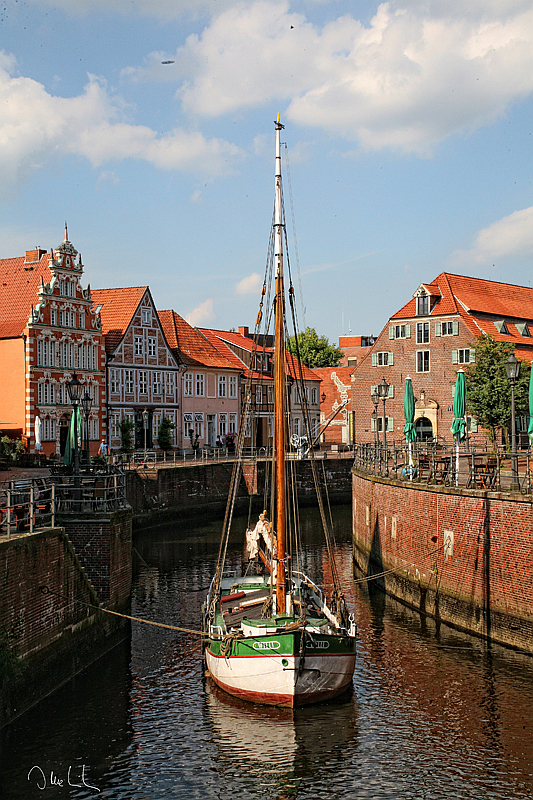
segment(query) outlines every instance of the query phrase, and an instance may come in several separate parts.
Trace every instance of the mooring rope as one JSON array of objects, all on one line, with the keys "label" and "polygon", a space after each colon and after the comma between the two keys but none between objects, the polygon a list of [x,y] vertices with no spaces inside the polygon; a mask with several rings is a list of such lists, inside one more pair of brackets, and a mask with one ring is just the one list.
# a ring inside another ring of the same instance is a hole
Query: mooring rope
[{"label": "mooring rope", "polygon": [[65,596],[52,590],[46,586],[41,586],[40,590],[43,595],[51,594],[69,602],[73,602],[83,606],[89,608],[109,614],[134,621],[183,633],[188,633],[204,637],[209,638],[208,634],[202,631],[174,626],[128,615],[107,609],[90,603]]}]

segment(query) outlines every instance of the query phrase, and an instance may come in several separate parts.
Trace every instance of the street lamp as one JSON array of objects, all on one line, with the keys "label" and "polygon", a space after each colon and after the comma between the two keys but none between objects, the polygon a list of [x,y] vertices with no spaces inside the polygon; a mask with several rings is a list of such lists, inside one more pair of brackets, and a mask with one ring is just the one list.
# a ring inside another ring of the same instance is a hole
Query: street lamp
[{"label": "street lamp", "polygon": [[147,409],[144,409],[142,413],[143,422],[144,436],[144,463],[146,466],[147,452],[147,431],[148,419],[149,413]]},{"label": "street lamp", "polygon": [[511,385],[511,447],[512,451],[511,455],[512,469],[512,489],[516,489],[519,485],[518,478],[518,461],[516,449],[516,435],[515,412],[515,397],[514,395],[515,383],[519,376],[520,362],[512,352],[505,364],[506,373]]},{"label": "street lamp", "polygon": [[382,382],[378,386],[378,393],[379,397],[383,402],[383,437],[385,457],[385,474],[388,475],[388,458],[386,436],[386,420],[385,407],[387,396],[388,398],[389,385],[383,376]]},{"label": "street lamp", "polygon": [[375,423],[375,434],[376,446],[379,447],[379,440],[378,419],[377,408],[379,401],[379,395],[376,388],[371,395],[371,399],[373,403],[374,407],[374,411],[372,415]]},{"label": "street lamp", "polygon": [[73,407],[74,423],[74,475],[79,477],[79,460],[78,437],[78,416],[79,404],[83,387],[74,371],[73,377],[70,382],[66,383],[70,401]]},{"label": "street lamp", "polygon": [[80,402],[82,407],[85,419],[85,440],[86,462],[87,466],[91,465],[90,464],[89,443],[89,416],[90,410],[92,406],[92,399],[86,390],[86,392]]}]

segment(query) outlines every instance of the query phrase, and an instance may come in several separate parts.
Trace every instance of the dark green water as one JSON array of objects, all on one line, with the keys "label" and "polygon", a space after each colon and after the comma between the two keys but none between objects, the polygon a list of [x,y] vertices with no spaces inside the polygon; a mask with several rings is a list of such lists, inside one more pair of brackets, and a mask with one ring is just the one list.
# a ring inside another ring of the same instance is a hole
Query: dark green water
[{"label": "dark green water", "polygon": [[[198,638],[133,623],[131,640],[0,733],[0,798],[7,800],[46,798],[90,798],[156,800],[164,798],[336,798],[470,800],[525,798],[533,796],[533,659],[497,649],[489,653],[482,643],[442,628],[438,631],[404,608],[353,585],[350,546],[350,508],[334,507],[337,557],[347,596],[357,616],[360,638],[353,693],[332,704],[290,711],[245,705],[213,690],[205,681]],[[145,563],[136,569],[132,614],[196,630],[204,592],[191,591],[208,586],[218,550],[219,522],[196,528],[182,524],[158,527],[137,536],[135,545]],[[328,581],[315,511],[307,510],[303,519],[308,541],[303,566],[312,576]],[[239,536],[229,552],[229,565],[240,565],[241,550]]]}]

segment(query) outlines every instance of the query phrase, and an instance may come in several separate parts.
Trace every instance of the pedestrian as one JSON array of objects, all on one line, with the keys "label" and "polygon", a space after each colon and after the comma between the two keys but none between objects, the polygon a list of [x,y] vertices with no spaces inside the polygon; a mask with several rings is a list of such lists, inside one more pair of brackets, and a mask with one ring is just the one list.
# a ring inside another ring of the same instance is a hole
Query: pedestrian
[{"label": "pedestrian", "polygon": [[103,437],[102,439],[99,448],[98,455],[102,457],[106,462],[109,450],[107,443]]}]

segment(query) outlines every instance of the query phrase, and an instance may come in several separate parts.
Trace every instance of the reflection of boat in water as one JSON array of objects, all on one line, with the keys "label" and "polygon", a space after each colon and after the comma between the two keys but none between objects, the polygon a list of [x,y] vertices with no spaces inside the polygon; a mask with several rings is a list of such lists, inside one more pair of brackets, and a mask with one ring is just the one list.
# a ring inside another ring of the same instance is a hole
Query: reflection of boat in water
[{"label": "reflection of boat in water", "polygon": [[[325,517],[313,448],[316,432],[311,430],[307,381],[315,381],[315,376],[286,351],[287,310],[284,283],[284,242],[285,224],[282,201],[280,132],[283,128],[278,119],[276,125],[275,206],[270,251],[254,336],[254,342],[244,395],[236,457],[217,567],[203,610],[203,628],[206,633],[206,663],[213,680],[228,693],[253,702],[290,707],[325,701],[340,694],[351,686],[355,665],[355,625],[346,605],[334,559],[331,531]],[[263,513],[255,527],[247,531],[248,567],[241,576],[224,574],[224,562],[235,499],[243,462],[246,431],[253,430],[252,413],[270,394],[273,400],[273,446],[270,510]],[[297,447],[299,456],[309,455],[331,567],[333,589],[330,598],[300,569],[302,546],[293,461],[286,456],[290,441]],[[294,330],[294,342],[298,342],[293,286],[289,279],[288,298]],[[304,413],[293,421],[291,413],[295,396]],[[299,430],[303,421],[305,436],[290,437],[290,431]],[[267,331],[261,331],[264,301]],[[274,320],[274,337],[268,331],[268,322]]]},{"label": "reflection of boat in water", "polygon": [[340,764],[346,755],[346,748],[356,735],[356,710],[353,692],[347,692],[340,698],[319,705],[293,709],[246,703],[220,690],[209,677],[206,682],[206,712],[213,731],[212,741],[216,744],[221,761],[221,773],[246,770],[248,780],[277,791],[277,798],[294,796],[302,779],[311,778],[327,761],[330,769],[336,758]]}]

